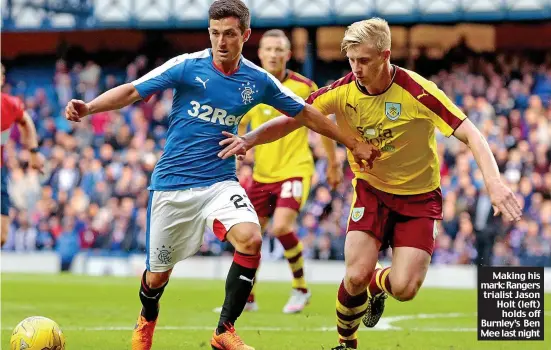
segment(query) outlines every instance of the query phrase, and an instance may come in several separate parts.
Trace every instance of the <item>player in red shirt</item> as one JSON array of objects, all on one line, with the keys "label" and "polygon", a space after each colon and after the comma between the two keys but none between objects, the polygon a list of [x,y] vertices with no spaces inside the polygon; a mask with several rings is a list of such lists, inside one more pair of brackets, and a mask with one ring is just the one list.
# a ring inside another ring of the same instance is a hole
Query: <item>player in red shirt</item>
[{"label": "player in red shirt", "polygon": [[[7,167],[3,164],[4,152],[4,146],[9,139],[12,125],[16,123],[19,125],[22,135],[22,141],[26,147],[30,152],[29,165],[33,168],[42,171],[44,162],[42,157],[38,151],[38,143],[36,129],[33,120],[24,110],[24,105],[18,98],[2,93],[1,98],[1,153],[0,160],[1,170],[0,174],[1,178],[1,196],[0,200],[1,206],[1,245],[3,246],[7,238],[8,230],[10,221],[9,216],[9,209],[10,205],[7,187]],[[1,70],[1,84],[4,85],[5,72],[3,64]]]}]

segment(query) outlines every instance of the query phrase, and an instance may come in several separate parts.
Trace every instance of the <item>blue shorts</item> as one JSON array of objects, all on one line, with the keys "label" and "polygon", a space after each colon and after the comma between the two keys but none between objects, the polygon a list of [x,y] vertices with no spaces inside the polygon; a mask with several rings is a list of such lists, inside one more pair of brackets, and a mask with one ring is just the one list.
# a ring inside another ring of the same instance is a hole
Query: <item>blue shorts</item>
[{"label": "blue shorts", "polygon": [[1,206],[1,215],[9,215],[10,203],[10,201],[7,187],[8,179],[8,169],[2,165],[0,174],[1,180],[0,186],[1,192],[0,202]]}]

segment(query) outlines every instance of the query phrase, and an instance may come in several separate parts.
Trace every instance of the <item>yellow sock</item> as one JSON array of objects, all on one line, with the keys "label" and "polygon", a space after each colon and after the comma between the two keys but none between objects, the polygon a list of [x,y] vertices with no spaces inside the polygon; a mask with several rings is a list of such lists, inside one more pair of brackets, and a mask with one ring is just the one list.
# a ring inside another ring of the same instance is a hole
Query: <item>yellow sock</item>
[{"label": "yellow sock", "polygon": [[302,255],[303,247],[302,242],[299,242],[295,247],[285,251],[284,254],[285,258],[288,260],[293,276],[292,287],[295,289],[307,289],[307,285],[306,281],[304,277],[304,259]]},{"label": "yellow sock", "polygon": [[293,278],[292,287],[295,289],[300,289],[306,292],[307,286],[306,281],[304,277],[304,259],[302,255],[303,249],[303,245],[294,232],[291,232],[277,237],[280,242],[285,250],[284,255],[288,261],[293,274]]}]

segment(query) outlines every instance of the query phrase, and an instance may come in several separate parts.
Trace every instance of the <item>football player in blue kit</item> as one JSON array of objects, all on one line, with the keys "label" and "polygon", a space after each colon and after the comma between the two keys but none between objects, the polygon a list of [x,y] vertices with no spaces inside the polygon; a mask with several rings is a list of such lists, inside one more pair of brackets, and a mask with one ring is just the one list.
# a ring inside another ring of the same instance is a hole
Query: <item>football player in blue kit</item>
[{"label": "football player in blue kit", "polygon": [[340,142],[352,150],[357,162],[368,161],[371,157],[372,147],[356,140],[352,134],[346,134],[339,130],[334,123],[282,85],[276,78],[241,55],[243,45],[251,35],[249,9],[239,0],[217,0],[209,8],[209,31],[212,48],[175,57],[135,81],[113,88],[89,102],[71,100],[65,109],[66,119],[77,122],[87,115],[122,108],[157,92],[170,88],[174,90],[173,107],[168,117],[169,125],[165,149],[153,172],[149,188],[150,193],[147,212],[146,249],[146,269],[142,276],[139,294],[142,306],[132,338],[132,350],[151,350],[154,330],[159,314],[159,302],[175,264],[195,254],[201,246],[206,225],[221,239],[229,241],[235,248],[234,259],[227,276],[223,306],[219,321],[211,340],[211,348],[222,350],[247,350],[254,349],[243,342],[234,330],[234,323],[241,314],[253,286],[255,274],[260,261],[261,241],[261,230],[254,208],[237,180],[235,158],[223,159],[217,156],[222,149],[219,143],[226,138],[222,132],[235,134],[240,121],[244,114],[259,103],[271,105],[314,131]]}]

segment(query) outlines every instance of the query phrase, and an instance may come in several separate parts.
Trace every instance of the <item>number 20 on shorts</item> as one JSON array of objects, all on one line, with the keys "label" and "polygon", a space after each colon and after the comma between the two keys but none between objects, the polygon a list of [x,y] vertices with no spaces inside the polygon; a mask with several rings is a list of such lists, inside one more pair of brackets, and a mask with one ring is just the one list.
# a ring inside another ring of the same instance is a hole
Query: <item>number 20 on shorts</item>
[{"label": "number 20 on shorts", "polygon": [[303,187],[302,181],[298,180],[290,180],[283,183],[282,186],[280,197],[283,198],[292,198],[290,197],[298,198],[302,197]]}]

